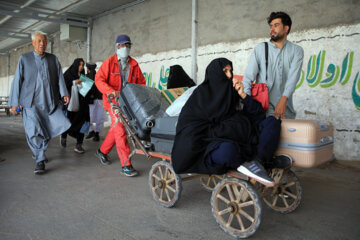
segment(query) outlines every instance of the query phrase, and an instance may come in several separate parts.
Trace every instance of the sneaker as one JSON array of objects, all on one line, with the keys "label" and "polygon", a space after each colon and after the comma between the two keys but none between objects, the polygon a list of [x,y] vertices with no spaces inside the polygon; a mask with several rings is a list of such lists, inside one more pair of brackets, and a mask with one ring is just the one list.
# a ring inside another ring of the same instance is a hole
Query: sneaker
[{"label": "sneaker", "polygon": [[45,165],[44,161],[39,161],[41,162],[36,163],[36,166],[34,172],[36,174],[41,174],[45,172]]},{"label": "sneaker", "polygon": [[85,139],[89,139],[94,137],[95,136],[95,132],[93,131],[89,132],[89,133],[85,138]]},{"label": "sneaker", "polygon": [[286,155],[280,155],[275,157],[274,156],[273,161],[271,165],[271,168],[275,168],[282,169],[290,168],[292,165],[292,160],[290,156]]},{"label": "sneaker", "polygon": [[99,133],[97,132],[95,132],[95,135],[93,137],[93,141],[98,142],[100,140]]},{"label": "sneaker", "polygon": [[80,153],[81,154],[85,152],[85,150],[83,149],[81,144],[76,144],[75,149],[74,147],[74,151],[77,153]]},{"label": "sneaker", "polygon": [[138,175],[138,172],[134,169],[132,165],[127,166],[123,167],[122,166],[121,174],[126,175],[124,176],[132,177]]},{"label": "sneaker", "polygon": [[246,162],[236,169],[238,170],[238,171],[251,178],[253,178],[257,181],[263,184],[268,187],[273,187],[275,184],[274,180],[270,177],[269,176],[263,166],[256,160],[253,160],[249,162]]},{"label": "sneaker", "polygon": [[152,144],[150,142],[144,141],[142,139],[141,143],[144,145],[145,149],[150,150],[152,149]]},{"label": "sneaker", "polygon": [[96,156],[98,156],[100,160],[100,162],[104,165],[110,165],[111,163],[111,162],[108,158],[107,154],[103,154],[100,150],[99,148],[96,153]]},{"label": "sneaker", "polygon": [[66,148],[66,143],[67,139],[62,137],[60,137],[60,143],[61,147]]}]

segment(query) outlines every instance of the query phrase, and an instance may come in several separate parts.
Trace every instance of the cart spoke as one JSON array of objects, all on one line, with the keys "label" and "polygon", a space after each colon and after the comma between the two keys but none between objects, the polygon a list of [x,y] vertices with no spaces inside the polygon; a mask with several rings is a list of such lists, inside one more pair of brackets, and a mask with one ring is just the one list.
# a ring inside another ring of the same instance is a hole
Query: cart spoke
[{"label": "cart spoke", "polygon": [[294,199],[297,199],[297,196],[293,194],[292,193],[285,190],[284,189],[284,194],[286,194]]},{"label": "cart spoke", "polygon": [[229,185],[230,184],[226,184],[226,188],[231,201],[234,201],[234,198],[233,193]]},{"label": "cart spoke", "polygon": [[215,187],[217,184],[217,183],[214,176],[211,176],[212,181]]},{"label": "cart spoke", "polygon": [[164,179],[164,176],[162,171],[162,167],[160,165],[158,169],[159,169],[161,179]]},{"label": "cart spoke", "polygon": [[168,201],[170,201],[171,200],[169,192],[167,188],[166,187],[165,191]]},{"label": "cart spoke", "polygon": [[175,178],[173,178],[166,181],[166,182],[168,185],[172,185],[173,182],[175,182]]},{"label": "cart spoke", "polygon": [[219,193],[217,196],[217,198],[218,198],[227,204],[228,204],[231,202]]},{"label": "cart spoke", "polygon": [[161,189],[160,194],[160,200],[163,200],[163,197],[164,189]]},{"label": "cart spoke", "polygon": [[243,208],[249,206],[254,205],[254,203],[252,200],[250,201],[239,204],[237,205],[241,208]]},{"label": "cart spoke", "polygon": [[240,200],[243,190],[243,188],[241,188],[240,193],[238,188],[235,184],[231,186],[233,187],[232,188],[236,198],[236,200],[234,201],[239,202],[240,202]]},{"label": "cart spoke", "polygon": [[211,176],[209,176],[206,184],[208,186],[210,186],[211,178]]},{"label": "cart spoke", "polygon": [[296,182],[294,181],[289,183],[288,183],[283,187],[287,188],[292,186],[296,184]]},{"label": "cart spoke", "polygon": [[272,205],[274,207],[275,207],[278,199],[278,194],[276,194],[274,195],[274,199]]},{"label": "cart spoke", "polygon": [[167,186],[168,189],[174,193],[176,193],[176,191],[173,187],[169,186]]},{"label": "cart spoke", "polygon": [[240,208],[239,213],[249,220],[250,222],[254,222],[254,218],[252,217],[244,211],[241,209]]},{"label": "cart spoke", "polygon": [[287,209],[289,206],[283,194],[280,194],[281,198],[283,201]]},{"label": "cart spoke", "polygon": [[159,181],[161,179],[155,174],[156,173],[152,174],[152,177]]},{"label": "cart spoke", "polygon": [[173,175],[170,169],[168,169],[166,177],[167,181],[168,180],[174,179]]},{"label": "cart spoke", "polygon": [[160,187],[157,185],[153,187],[152,186],[152,191],[155,192],[155,190],[156,190]]},{"label": "cart spoke", "polygon": [[235,215],[237,216],[236,217],[240,226],[242,231],[246,230],[245,229],[243,222],[239,213]]},{"label": "cart spoke", "polygon": [[233,222],[234,214],[230,214],[230,215],[226,224],[227,227],[231,226],[232,220]]},{"label": "cart spoke", "polygon": [[220,216],[224,214],[228,213],[232,211],[232,208],[230,207],[226,208],[225,209],[218,212],[218,213]]}]

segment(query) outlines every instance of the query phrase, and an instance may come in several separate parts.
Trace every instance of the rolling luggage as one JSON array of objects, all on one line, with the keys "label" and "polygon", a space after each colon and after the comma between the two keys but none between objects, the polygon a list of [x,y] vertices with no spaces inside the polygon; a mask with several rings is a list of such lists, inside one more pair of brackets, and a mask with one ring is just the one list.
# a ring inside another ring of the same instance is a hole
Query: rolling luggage
[{"label": "rolling luggage", "polygon": [[141,140],[150,140],[150,129],[154,126],[156,118],[166,116],[168,115],[165,112],[169,104],[162,96],[160,92],[157,89],[142,85],[127,83],[123,88],[121,92],[119,100],[119,104],[122,110],[126,116],[130,125],[137,135]]},{"label": "rolling luggage", "polygon": [[286,154],[292,157],[295,161],[293,165],[297,167],[310,168],[315,167],[333,159],[333,125],[329,122],[321,122],[313,120],[306,120],[284,119],[281,125],[281,134],[279,147],[275,154],[275,155]]},{"label": "rolling luggage", "polygon": [[176,127],[178,119],[177,115],[176,117],[167,117],[159,118],[155,119],[155,125],[151,130],[151,139],[152,147],[155,152],[159,152],[164,153],[171,154],[172,149],[176,133]]}]

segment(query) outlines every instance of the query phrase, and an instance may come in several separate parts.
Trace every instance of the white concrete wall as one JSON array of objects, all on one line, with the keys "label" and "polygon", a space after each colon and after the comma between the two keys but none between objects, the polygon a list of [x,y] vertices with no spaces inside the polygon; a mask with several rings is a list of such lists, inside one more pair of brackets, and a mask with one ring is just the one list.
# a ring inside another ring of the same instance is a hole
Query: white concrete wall
[{"label": "white concrete wall", "polygon": [[[310,119],[331,121],[335,128],[335,155],[336,159],[360,160],[360,82],[358,74],[360,70],[360,50],[358,46],[360,39],[360,24],[340,26],[291,33],[288,39],[303,47],[304,53],[303,72],[294,95],[294,103],[298,119]],[[198,79],[199,83],[203,81],[207,64],[215,58],[225,57],[233,61],[234,74],[244,75],[248,60],[255,45],[267,40],[263,38],[258,39],[251,39],[236,43],[222,43],[200,47],[198,51]],[[182,65],[189,76],[191,72],[191,49],[165,52],[155,54],[147,54],[135,58],[139,63],[147,81],[147,85],[161,89],[166,88],[166,84],[170,66],[176,64]],[[308,69],[309,61],[314,63],[312,67]],[[319,53],[321,58],[317,61]],[[317,68],[319,74],[315,74]]]}]

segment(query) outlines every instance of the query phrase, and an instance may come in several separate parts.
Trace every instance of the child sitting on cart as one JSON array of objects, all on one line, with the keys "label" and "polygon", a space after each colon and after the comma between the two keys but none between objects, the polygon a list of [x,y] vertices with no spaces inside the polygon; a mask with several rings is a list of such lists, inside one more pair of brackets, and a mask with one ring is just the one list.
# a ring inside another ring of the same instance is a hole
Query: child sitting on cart
[{"label": "child sitting on cart", "polygon": [[254,100],[244,92],[242,82],[232,81],[232,62],[224,58],[220,58],[212,61],[207,67],[204,82],[198,86],[184,106],[180,114],[176,130],[176,135],[171,157],[175,173],[223,174],[232,169],[236,169],[243,174],[255,179],[267,186],[274,186],[274,181],[267,173],[265,168],[286,168],[291,166],[291,158],[283,155],[272,158],[278,146],[280,138],[281,120],[273,117],[265,117],[265,112],[260,103]]}]

